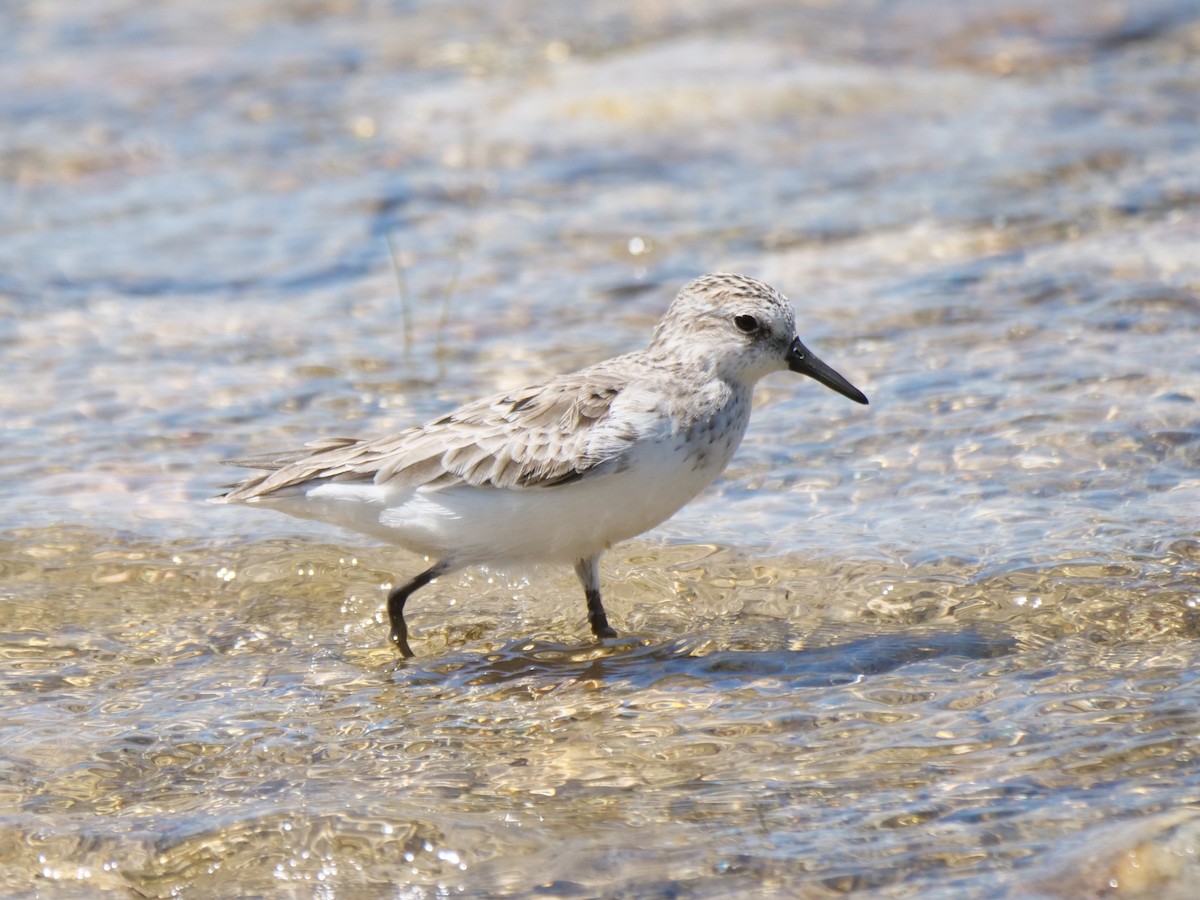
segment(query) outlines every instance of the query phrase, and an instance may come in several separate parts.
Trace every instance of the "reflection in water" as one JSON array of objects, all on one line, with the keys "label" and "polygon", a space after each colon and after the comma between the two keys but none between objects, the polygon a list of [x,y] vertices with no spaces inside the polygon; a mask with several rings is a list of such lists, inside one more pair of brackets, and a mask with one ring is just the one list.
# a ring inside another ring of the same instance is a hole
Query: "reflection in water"
[{"label": "reflection in water", "polygon": [[912,662],[943,657],[990,658],[1013,650],[1014,639],[999,632],[992,641],[973,630],[942,633],[908,630],[901,633],[863,637],[832,646],[769,650],[717,650],[710,639],[654,644],[647,641],[625,639],[590,648],[543,642],[515,642],[496,652],[432,667],[445,687],[505,684],[524,679],[547,682],[586,681],[646,689],[665,679],[685,690],[687,685],[730,688],[751,687],[766,680],[773,688],[829,686],[857,682],[864,676],[891,671]]}]

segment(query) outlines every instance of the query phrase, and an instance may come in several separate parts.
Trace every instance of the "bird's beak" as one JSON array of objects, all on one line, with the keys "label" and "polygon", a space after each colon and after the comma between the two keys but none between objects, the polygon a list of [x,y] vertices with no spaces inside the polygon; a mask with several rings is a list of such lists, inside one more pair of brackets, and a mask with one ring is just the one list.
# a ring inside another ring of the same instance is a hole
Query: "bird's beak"
[{"label": "bird's beak", "polygon": [[868,398],[841,375],[814,355],[796,338],[791,344],[786,359],[790,370],[810,377],[848,398],[861,404],[868,405]]}]

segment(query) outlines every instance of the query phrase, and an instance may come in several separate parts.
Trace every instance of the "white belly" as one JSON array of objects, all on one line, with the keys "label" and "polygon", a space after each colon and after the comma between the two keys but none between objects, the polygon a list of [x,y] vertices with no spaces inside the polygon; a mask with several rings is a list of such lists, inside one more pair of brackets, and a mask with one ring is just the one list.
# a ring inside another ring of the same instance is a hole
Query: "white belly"
[{"label": "white belly", "polygon": [[325,483],[272,506],[293,515],[328,522],[369,534],[434,558],[449,557],[464,565],[511,562],[570,561],[585,558],[660,524],[708,486],[725,467],[741,439],[742,428],[707,433],[687,444],[677,434],[639,442],[619,470],[552,487],[513,489],[461,486],[438,490],[417,489],[400,494],[375,484]]}]

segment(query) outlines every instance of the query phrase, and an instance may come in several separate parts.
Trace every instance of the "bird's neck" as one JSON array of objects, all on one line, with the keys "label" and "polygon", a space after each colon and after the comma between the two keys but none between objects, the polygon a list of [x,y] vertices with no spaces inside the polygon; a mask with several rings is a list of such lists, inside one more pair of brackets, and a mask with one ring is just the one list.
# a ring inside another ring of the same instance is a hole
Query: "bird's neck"
[{"label": "bird's neck", "polygon": [[672,404],[671,416],[682,429],[688,429],[699,423],[722,419],[736,429],[744,430],[749,418],[752,403],[753,385],[713,377],[679,393]]}]

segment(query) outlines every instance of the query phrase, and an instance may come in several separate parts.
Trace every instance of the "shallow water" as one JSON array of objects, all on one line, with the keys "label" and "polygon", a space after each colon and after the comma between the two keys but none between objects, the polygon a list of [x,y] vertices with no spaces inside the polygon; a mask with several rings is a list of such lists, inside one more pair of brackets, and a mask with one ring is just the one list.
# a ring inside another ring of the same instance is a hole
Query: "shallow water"
[{"label": "shallow water", "polygon": [[[1194,896],[1200,888],[1200,675],[1200,3],[901,2],[600,4],[582,9],[527,3],[92,3],[0,6],[10,50],[0,58],[0,402],[7,451],[0,467],[0,892],[13,895],[553,896]],[[669,523],[605,557],[606,604],[622,639],[595,646],[572,572],[464,572],[420,593],[409,613],[417,659],[401,663],[385,643],[384,588],[421,560],[320,526],[200,502],[235,475],[218,462],[331,434],[383,433],[497,388],[513,387],[641,345],[679,283],[712,270],[744,271],[774,283],[794,299],[804,341],[872,397],[869,409],[780,374],[760,387],[755,422],[724,479]]]}]

